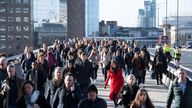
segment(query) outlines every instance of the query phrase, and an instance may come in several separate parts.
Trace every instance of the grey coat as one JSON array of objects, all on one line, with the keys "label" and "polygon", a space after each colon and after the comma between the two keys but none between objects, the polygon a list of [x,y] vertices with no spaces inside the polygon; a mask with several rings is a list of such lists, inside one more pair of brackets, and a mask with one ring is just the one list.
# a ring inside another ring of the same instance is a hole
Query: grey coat
[{"label": "grey coat", "polygon": [[176,78],[172,84],[169,89],[168,96],[166,103],[166,108],[171,108],[172,101],[173,99],[174,101],[173,105],[172,107],[175,108],[192,108],[192,81],[191,81],[187,78],[186,86],[184,94],[182,91],[179,86],[178,82],[178,78]]}]

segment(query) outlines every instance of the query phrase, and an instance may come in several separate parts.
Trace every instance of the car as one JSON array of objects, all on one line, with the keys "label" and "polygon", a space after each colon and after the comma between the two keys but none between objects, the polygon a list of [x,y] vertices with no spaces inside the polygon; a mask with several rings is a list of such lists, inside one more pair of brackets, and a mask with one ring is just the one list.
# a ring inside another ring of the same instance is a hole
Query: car
[{"label": "car", "polygon": [[192,48],[192,41],[188,41],[186,44],[186,48],[188,49]]}]

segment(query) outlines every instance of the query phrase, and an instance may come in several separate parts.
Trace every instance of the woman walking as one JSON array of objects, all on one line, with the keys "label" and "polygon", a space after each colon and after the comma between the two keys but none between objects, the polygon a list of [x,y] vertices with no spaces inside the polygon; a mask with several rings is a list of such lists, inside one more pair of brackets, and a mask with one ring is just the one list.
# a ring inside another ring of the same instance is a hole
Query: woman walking
[{"label": "woman walking", "polygon": [[139,89],[134,100],[131,105],[130,108],[155,108],[151,100],[150,99],[146,90],[142,88],[143,89]]},{"label": "woman walking", "polygon": [[112,58],[111,63],[110,69],[108,73],[104,88],[106,88],[107,85],[110,79],[111,82],[109,83],[111,83],[110,90],[109,98],[114,101],[115,106],[117,106],[117,97],[119,93],[119,92],[122,87],[124,83],[124,81],[122,73],[122,69],[118,66],[116,58]]}]

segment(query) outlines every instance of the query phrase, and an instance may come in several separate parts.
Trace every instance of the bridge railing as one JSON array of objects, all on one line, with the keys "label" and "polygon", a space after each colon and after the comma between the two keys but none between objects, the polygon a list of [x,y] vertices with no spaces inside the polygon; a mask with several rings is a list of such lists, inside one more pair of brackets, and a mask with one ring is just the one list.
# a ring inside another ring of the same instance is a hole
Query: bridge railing
[{"label": "bridge railing", "polygon": [[[177,78],[177,75],[176,70],[177,70],[175,66],[174,67],[174,62],[170,61],[172,62],[168,63],[168,69],[167,67],[168,73],[167,74],[163,74],[163,79],[162,79],[165,86],[169,87],[172,82],[175,78],[176,76]],[[187,78],[191,79],[192,81],[192,70],[181,65],[179,66],[185,70],[187,74]],[[152,61],[153,62],[155,55],[154,53],[150,53],[150,57],[152,58],[150,58]]]}]

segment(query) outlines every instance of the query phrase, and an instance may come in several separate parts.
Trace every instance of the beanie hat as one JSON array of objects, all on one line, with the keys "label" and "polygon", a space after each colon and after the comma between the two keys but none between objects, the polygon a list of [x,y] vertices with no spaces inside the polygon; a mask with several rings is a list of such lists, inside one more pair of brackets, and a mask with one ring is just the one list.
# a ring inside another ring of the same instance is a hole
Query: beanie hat
[{"label": "beanie hat", "polygon": [[95,91],[98,95],[98,90],[96,86],[93,84],[91,84],[88,88],[87,93],[91,92],[89,91]]}]

